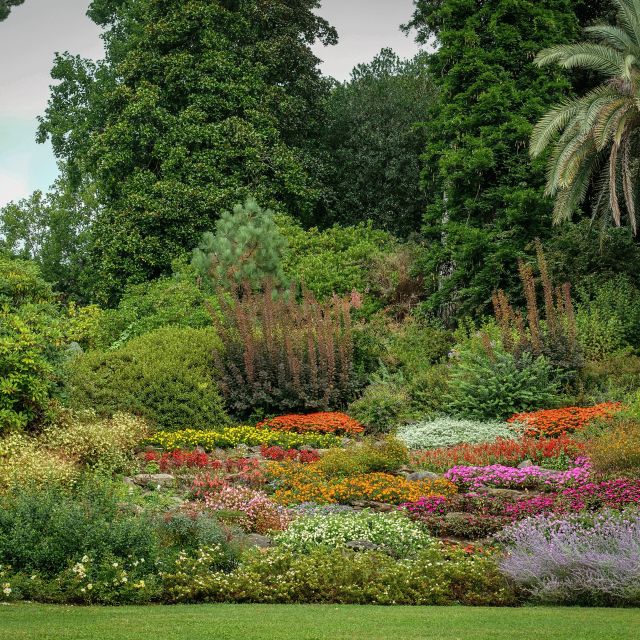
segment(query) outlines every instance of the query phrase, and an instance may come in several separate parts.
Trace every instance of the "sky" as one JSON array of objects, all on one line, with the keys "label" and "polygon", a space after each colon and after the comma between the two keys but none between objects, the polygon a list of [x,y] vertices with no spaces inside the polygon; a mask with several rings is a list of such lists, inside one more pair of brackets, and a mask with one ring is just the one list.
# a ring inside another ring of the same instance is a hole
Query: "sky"
[{"label": "sky", "polygon": [[[37,116],[44,112],[49,95],[50,73],[55,53],[65,51],[98,60],[103,53],[100,31],[84,14],[91,0],[27,0],[24,4],[14,9],[8,19],[0,24],[0,207],[10,201],[26,197],[36,189],[47,190],[57,175],[56,161],[49,144],[36,144]],[[413,0],[323,0],[319,13],[338,29],[340,41],[336,47],[326,48],[319,44],[314,49],[316,54],[323,62],[321,67],[324,74],[343,80],[347,79],[352,68],[357,64],[371,60],[382,47],[391,47],[402,57],[412,57],[418,49],[412,38],[404,35],[398,27],[411,16]]]}]

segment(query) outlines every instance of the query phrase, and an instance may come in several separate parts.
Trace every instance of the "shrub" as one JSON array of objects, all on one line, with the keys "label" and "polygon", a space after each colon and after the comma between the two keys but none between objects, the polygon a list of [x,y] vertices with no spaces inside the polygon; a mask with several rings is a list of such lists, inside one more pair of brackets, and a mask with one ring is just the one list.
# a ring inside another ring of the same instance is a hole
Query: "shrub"
[{"label": "shrub", "polygon": [[77,562],[85,553],[96,561],[124,559],[129,557],[144,558],[152,564],[157,556],[157,540],[150,522],[145,518],[121,510],[118,496],[113,486],[105,482],[95,480],[80,485],[69,495],[56,488],[38,489],[26,487],[12,495],[3,497],[0,512],[0,564],[9,564],[15,572],[30,572],[52,577],[65,570],[73,561]]},{"label": "shrub", "polygon": [[408,463],[409,458],[406,446],[395,438],[389,436],[382,440],[370,440],[350,446],[345,449],[332,449],[323,455],[318,463],[318,467],[326,476],[347,476],[356,473],[388,472],[394,471]]},{"label": "shrub", "polygon": [[331,433],[339,435],[351,435],[361,433],[365,428],[359,423],[345,414],[337,412],[319,412],[310,414],[293,414],[276,417],[261,422],[257,424],[257,428],[266,428],[278,431],[289,431],[297,433],[313,432],[320,433]]},{"label": "shrub", "polygon": [[445,471],[456,465],[483,466],[497,464],[508,466],[516,466],[527,459],[543,466],[551,466],[555,468],[565,465],[584,452],[584,443],[573,439],[566,435],[558,438],[540,439],[530,437],[514,440],[500,438],[493,442],[474,444],[461,444],[453,446],[415,452],[411,454],[411,464],[437,471]]},{"label": "shrub", "polygon": [[[354,291],[367,292],[370,288],[372,268],[377,258],[391,251],[394,245],[393,237],[385,232],[364,224],[353,226],[335,226],[322,231],[316,228],[305,230],[296,221],[289,217],[278,215],[275,220],[288,243],[288,249],[285,253],[283,265],[286,274],[300,282],[320,300],[328,300],[334,295],[345,296]],[[375,301],[366,302],[367,307],[375,307]]]},{"label": "shrub", "polygon": [[188,268],[180,267],[181,272],[169,277],[127,287],[117,308],[103,311],[98,319],[94,337],[95,346],[100,349],[111,350],[124,346],[129,340],[158,329],[169,326],[188,328],[205,328],[210,326],[210,316],[204,305],[205,301],[212,304],[216,301],[197,286],[195,273],[190,272]]},{"label": "shrub", "polygon": [[415,412],[411,408],[411,399],[407,390],[401,385],[379,382],[368,386],[361,397],[349,405],[348,414],[365,426],[368,434],[386,434],[399,424],[410,421]]},{"label": "shrub", "polygon": [[220,386],[229,408],[234,414],[245,417],[254,413],[277,414],[288,410],[302,412],[344,406],[354,395],[353,356],[353,340],[350,313],[350,301],[334,297],[329,303],[318,303],[310,293],[304,293],[302,301],[295,302],[293,295],[274,297],[274,293],[268,285],[264,292],[257,293],[246,290],[240,296],[237,291],[231,301],[221,296],[222,320],[212,313],[224,348],[216,348],[215,354]]},{"label": "shrub", "polygon": [[116,414],[110,419],[100,419],[90,412],[79,414],[70,414],[65,416],[62,421],[46,431],[40,440],[45,449],[60,451],[64,456],[90,468],[114,471],[124,471],[132,458],[136,448],[144,439],[148,431],[146,423],[140,419],[126,414]]},{"label": "shrub", "polygon": [[546,603],[596,605],[637,605],[640,601],[640,566],[637,561],[640,554],[640,514],[636,511],[619,514],[609,511],[604,511],[587,520],[583,515],[560,518],[552,515],[526,519],[505,529],[500,537],[507,543],[508,553],[501,563],[501,570],[520,587],[528,591],[535,600]]},{"label": "shrub", "polygon": [[161,447],[169,451],[177,449],[201,447],[210,452],[216,448],[231,448],[239,445],[254,446],[279,446],[287,448],[299,448],[303,446],[311,446],[319,448],[329,448],[341,445],[341,438],[330,434],[307,433],[299,434],[257,428],[249,426],[237,426],[214,431],[202,431],[191,429],[173,432],[158,432],[152,435],[147,442]]},{"label": "shrub", "polygon": [[400,513],[383,514],[360,511],[362,512],[302,517],[292,522],[286,531],[278,535],[275,540],[277,545],[296,553],[307,553],[318,546],[333,548],[343,546],[349,542],[363,542],[385,548],[396,557],[407,557],[415,555],[418,550],[428,547],[432,542],[431,538],[417,525]]},{"label": "shrub", "polygon": [[550,409],[512,415],[507,422],[511,424],[520,424],[524,426],[526,435],[535,436],[557,437],[567,433],[571,433],[581,430],[592,421],[609,417],[621,409],[620,403],[602,403],[591,407],[566,407],[559,409]]},{"label": "shrub", "polygon": [[42,426],[49,418],[51,400],[59,395],[60,379],[59,367],[64,357],[65,330],[61,312],[55,304],[51,287],[42,279],[39,269],[32,263],[21,260],[13,260],[0,255],[0,436],[10,431],[33,430]]},{"label": "shrub", "polygon": [[14,434],[0,441],[0,494],[24,490],[24,488],[41,489],[69,488],[77,482],[80,474],[80,470],[74,460],[63,454],[45,450],[36,438],[28,437]]},{"label": "shrub", "polygon": [[95,351],[77,356],[70,362],[68,386],[70,406],[76,409],[91,407],[101,416],[109,416],[119,412],[133,413],[147,419],[152,427],[165,430],[176,430],[187,427],[200,429],[226,425],[228,421],[213,376],[213,350],[219,343],[212,329],[199,329],[168,327],[159,329],[134,339],[115,351]]},{"label": "shrub", "polygon": [[626,396],[636,391],[640,386],[640,356],[633,355],[630,348],[619,352],[610,354],[598,361],[587,362],[581,373],[581,380],[585,388],[585,392],[594,397],[596,401],[609,400],[624,400]]},{"label": "shrub", "polygon": [[286,529],[291,519],[286,510],[272,502],[264,492],[254,490],[244,487],[233,487],[225,484],[219,490],[203,495],[207,509],[214,511],[235,511],[243,514],[242,525],[248,531],[263,534],[274,530],[279,531]]},{"label": "shrub", "polygon": [[466,351],[462,352],[452,368],[450,379],[450,390],[448,398],[448,409],[461,417],[479,420],[504,419],[516,412],[535,409],[553,404],[556,400],[557,386],[552,377],[552,370],[547,360],[543,356],[535,357],[525,351],[519,359],[508,353],[496,350],[491,353],[474,353]]},{"label": "shrub", "polygon": [[613,419],[610,428],[588,442],[586,446],[586,450],[593,463],[595,470],[603,473],[640,472],[640,421],[635,418],[621,414]]},{"label": "shrub", "polygon": [[485,422],[444,417],[404,426],[398,429],[397,436],[409,449],[425,449],[443,447],[465,443],[476,444],[474,443],[492,442],[499,438],[506,439],[514,439],[518,432],[508,424],[501,422]]},{"label": "shrub", "polygon": [[170,602],[215,602],[302,603],[438,605],[449,604],[486,605],[514,605],[517,601],[506,580],[501,575],[492,556],[487,554],[471,555],[456,549],[443,549],[433,546],[418,553],[415,557],[398,561],[383,553],[319,548],[305,554],[296,554],[282,548],[252,552],[232,573],[212,572],[209,568],[211,555],[204,551],[200,557],[179,561],[173,571],[164,575],[165,590]]}]

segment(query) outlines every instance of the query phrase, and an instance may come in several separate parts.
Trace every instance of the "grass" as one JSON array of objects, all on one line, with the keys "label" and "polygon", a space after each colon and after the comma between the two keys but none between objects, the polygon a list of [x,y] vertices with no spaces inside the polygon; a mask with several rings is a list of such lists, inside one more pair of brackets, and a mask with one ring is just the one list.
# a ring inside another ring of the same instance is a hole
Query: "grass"
[{"label": "grass", "polygon": [[0,607],[0,639],[62,640],[360,640],[515,640],[537,638],[549,640],[635,640],[640,626],[640,609],[558,608],[522,608],[516,609],[449,607],[395,607],[295,605],[214,605],[123,607],[119,608],[50,606],[21,604]]}]

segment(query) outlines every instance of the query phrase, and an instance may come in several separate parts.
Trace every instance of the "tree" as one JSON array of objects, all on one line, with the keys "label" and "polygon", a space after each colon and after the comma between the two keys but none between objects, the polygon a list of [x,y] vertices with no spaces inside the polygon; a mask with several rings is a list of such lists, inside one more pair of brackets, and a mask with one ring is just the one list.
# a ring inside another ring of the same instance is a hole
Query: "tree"
[{"label": "tree", "polygon": [[4,20],[8,17],[12,7],[18,6],[24,3],[24,0],[0,0],[0,22]]},{"label": "tree", "polygon": [[98,300],[114,303],[126,284],[140,282],[168,273],[172,259],[195,246],[201,234],[212,227],[219,213],[252,194],[264,205],[301,215],[314,208],[319,193],[307,169],[309,161],[304,143],[315,123],[304,114],[320,114],[321,98],[327,89],[308,46],[318,39],[327,44],[336,42],[336,32],[312,11],[319,5],[318,0],[130,0],[93,0],[88,15],[105,29],[106,60],[96,63],[66,54],[57,57],[52,75],[57,81],[40,128],[40,141],[50,137],[56,155],[66,163],[72,186],[88,179],[96,186],[98,210],[92,225],[88,252]]},{"label": "tree", "polygon": [[596,196],[592,215],[611,214],[619,227],[624,219],[629,222],[635,236],[637,232],[636,201],[640,182],[638,178],[640,167],[640,108],[637,103],[640,84],[640,0],[613,0],[618,9],[618,26],[602,24],[587,27],[586,31],[595,41],[549,47],[540,52],[536,59],[538,66],[556,64],[567,69],[579,68],[599,73],[605,81],[585,95],[562,102],[545,114],[535,127],[531,139],[531,155],[536,158],[551,146],[546,193],[555,198],[554,219],[555,223],[570,219],[586,198],[591,184],[596,180]]},{"label": "tree", "polygon": [[246,284],[258,289],[267,279],[276,287],[285,287],[288,283],[283,271],[282,262],[287,243],[277,226],[270,210],[263,211],[254,199],[248,199],[244,205],[236,205],[232,212],[224,212],[216,223],[216,233],[206,232],[203,236],[199,247],[194,250],[192,264],[201,276],[212,280],[214,286],[230,288]]},{"label": "tree", "polygon": [[547,236],[552,207],[544,194],[544,162],[530,159],[525,151],[534,121],[572,88],[566,74],[558,69],[544,71],[532,63],[535,55],[543,46],[575,38],[579,25],[570,0],[490,0],[480,3],[475,0],[418,0],[410,26],[418,29],[418,42],[425,44],[434,40],[438,50],[429,57],[429,71],[439,87],[439,101],[428,111],[423,179],[428,198],[423,230],[431,246],[424,266],[434,280],[430,303],[433,309],[445,313],[481,313],[489,308],[492,291],[499,287],[514,290],[517,277],[516,263],[534,238]]},{"label": "tree", "polygon": [[95,209],[95,196],[89,185],[79,189],[70,189],[64,169],[51,191],[46,195],[39,191],[34,192],[30,197],[8,204],[0,210],[0,248],[17,257],[35,262],[40,268],[43,277],[55,286],[56,290],[78,300],[85,300],[89,298],[90,273],[85,270],[85,253],[88,240],[88,232]]},{"label": "tree", "polygon": [[372,222],[376,226],[405,237],[419,231],[426,200],[424,191],[420,185],[421,156],[425,142],[423,130],[417,125],[435,101],[435,86],[427,71],[426,57],[423,53],[411,60],[401,60],[391,49],[383,49],[370,63],[356,66],[349,81],[335,85],[327,102],[327,122],[323,136],[323,148],[326,153],[328,200],[317,224]]}]

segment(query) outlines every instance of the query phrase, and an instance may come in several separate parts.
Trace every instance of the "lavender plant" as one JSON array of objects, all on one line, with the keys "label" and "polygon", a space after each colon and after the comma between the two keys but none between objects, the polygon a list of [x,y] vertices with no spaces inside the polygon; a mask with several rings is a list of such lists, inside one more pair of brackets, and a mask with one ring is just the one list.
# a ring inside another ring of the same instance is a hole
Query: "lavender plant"
[{"label": "lavender plant", "polygon": [[503,530],[498,536],[506,543],[508,552],[499,566],[504,573],[539,602],[565,604],[602,605],[640,605],[640,511],[634,509],[621,512],[605,510],[595,515],[574,515],[561,518],[551,515],[526,519]]}]

